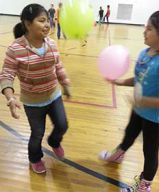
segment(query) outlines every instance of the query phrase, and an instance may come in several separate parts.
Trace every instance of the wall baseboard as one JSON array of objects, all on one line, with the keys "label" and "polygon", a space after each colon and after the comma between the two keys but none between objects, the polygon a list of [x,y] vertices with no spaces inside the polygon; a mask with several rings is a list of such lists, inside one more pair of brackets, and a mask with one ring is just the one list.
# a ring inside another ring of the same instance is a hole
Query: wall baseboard
[{"label": "wall baseboard", "polygon": [[[144,24],[137,24],[131,23],[127,23],[113,22],[109,22],[109,24],[115,24],[119,25],[117,24],[122,25],[129,25],[140,26],[144,26]],[[107,22],[103,22],[100,24],[107,24]],[[96,21],[97,24],[100,22]]]},{"label": "wall baseboard", "polygon": [[8,14],[0,13],[0,15],[5,16],[16,16],[16,17],[21,15],[12,14]]},{"label": "wall baseboard", "polygon": [[[116,22],[109,22],[109,24],[113,24],[126,25],[131,25],[140,26],[144,26],[144,24],[138,24],[126,23],[122,23],[118,22],[120,23]],[[0,13],[0,15],[5,16],[14,16],[18,17],[21,15],[12,14],[8,14]],[[100,24],[107,24],[107,22],[103,22]],[[100,22],[96,21],[97,24]]]}]

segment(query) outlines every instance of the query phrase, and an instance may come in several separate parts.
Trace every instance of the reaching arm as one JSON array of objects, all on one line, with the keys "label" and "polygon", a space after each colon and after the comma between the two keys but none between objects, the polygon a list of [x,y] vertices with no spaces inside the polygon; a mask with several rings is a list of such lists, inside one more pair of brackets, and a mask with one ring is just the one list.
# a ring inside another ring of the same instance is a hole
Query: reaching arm
[{"label": "reaching arm", "polygon": [[134,86],[134,77],[130,77],[132,78],[124,79],[119,79],[112,81],[110,81],[111,83],[119,86]]},{"label": "reaching arm", "polygon": [[54,64],[55,68],[56,75],[59,82],[62,86],[63,87],[64,95],[65,95],[69,98],[71,96],[69,86],[70,88],[70,81],[67,75],[64,67],[63,66],[62,62],[61,62],[59,53],[57,49],[56,43],[55,42],[51,40],[50,43],[50,45],[49,45],[51,48],[54,56],[55,62]]},{"label": "reaching arm", "polygon": [[70,88],[70,82],[69,78],[68,78],[65,70],[62,63],[59,59],[59,58],[58,56],[56,67],[56,71],[57,77],[61,85],[63,86],[64,94],[65,95],[69,98],[71,96],[69,86]]}]

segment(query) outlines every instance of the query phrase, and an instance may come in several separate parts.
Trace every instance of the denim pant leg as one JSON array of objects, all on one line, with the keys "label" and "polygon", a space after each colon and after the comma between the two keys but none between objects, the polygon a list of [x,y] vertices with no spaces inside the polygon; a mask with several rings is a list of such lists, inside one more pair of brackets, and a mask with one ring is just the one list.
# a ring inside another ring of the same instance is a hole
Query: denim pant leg
[{"label": "denim pant leg", "polygon": [[31,129],[31,134],[28,145],[28,151],[29,161],[33,163],[35,163],[39,161],[43,156],[42,147],[41,148],[42,139],[44,135],[45,129],[45,124],[47,111],[47,107],[34,107],[24,106],[25,112],[27,116]]},{"label": "denim pant leg", "polygon": [[99,24],[101,24],[103,19],[103,17],[100,17],[99,20]]},{"label": "denim pant leg", "polygon": [[58,39],[60,39],[61,33],[61,28],[59,22],[57,25],[57,35]]},{"label": "denim pant leg", "polygon": [[63,101],[62,102],[62,97],[59,97],[59,98],[50,104],[48,114],[51,120],[54,125],[54,128],[52,132],[48,138],[48,144],[52,147],[56,148],[59,147],[60,143],[62,140],[63,136],[67,130],[68,127],[66,115],[64,108]]},{"label": "denim pant leg", "polygon": [[53,26],[53,19],[54,18],[50,17],[50,27],[52,30]]}]

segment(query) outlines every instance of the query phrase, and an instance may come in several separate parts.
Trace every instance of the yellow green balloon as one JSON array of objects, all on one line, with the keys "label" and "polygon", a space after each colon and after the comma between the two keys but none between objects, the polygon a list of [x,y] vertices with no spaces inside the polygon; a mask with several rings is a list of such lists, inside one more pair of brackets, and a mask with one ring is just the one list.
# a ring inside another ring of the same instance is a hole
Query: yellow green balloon
[{"label": "yellow green balloon", "polygon": [[60,25],[63,32],[65,33],[66,37],[72,38],[75,39],[81,39],[85,38],[89,31],[92,29],[94,21],[93,9],[92,8],[87,1],[88,0],[68,0],[67,3],[64,4],[60,12]]}]

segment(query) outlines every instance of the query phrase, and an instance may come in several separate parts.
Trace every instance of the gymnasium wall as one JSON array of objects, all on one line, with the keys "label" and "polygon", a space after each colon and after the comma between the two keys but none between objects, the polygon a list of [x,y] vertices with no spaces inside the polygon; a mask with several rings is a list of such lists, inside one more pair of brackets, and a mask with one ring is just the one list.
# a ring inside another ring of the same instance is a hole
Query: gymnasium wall
[{"label": "gymnasium wall", "polygon": [[[159,0],[89,0],[94,10],[94,14],[95,20],[98,20],[98,15],[99,7],[102,6],[105,12],[106,7],[109,3],[111,10],[110,22],[117,23],[138,24],[145,24],[147,20],[148,17],[155,11],[159,9]],[[44,5],[47,9],[49,8],[52,1],[55,5],[56,8],[59,1],[57,0],[52,0],[54,1],[48,0],[0,0],[0,14],[4,14],[19,15],[24,6],[30,3],[38,3]],[[70,0],[62,0],[62,2],[68,1],[72,1]],[[85,0],[86,3],[87,0]]]}]

